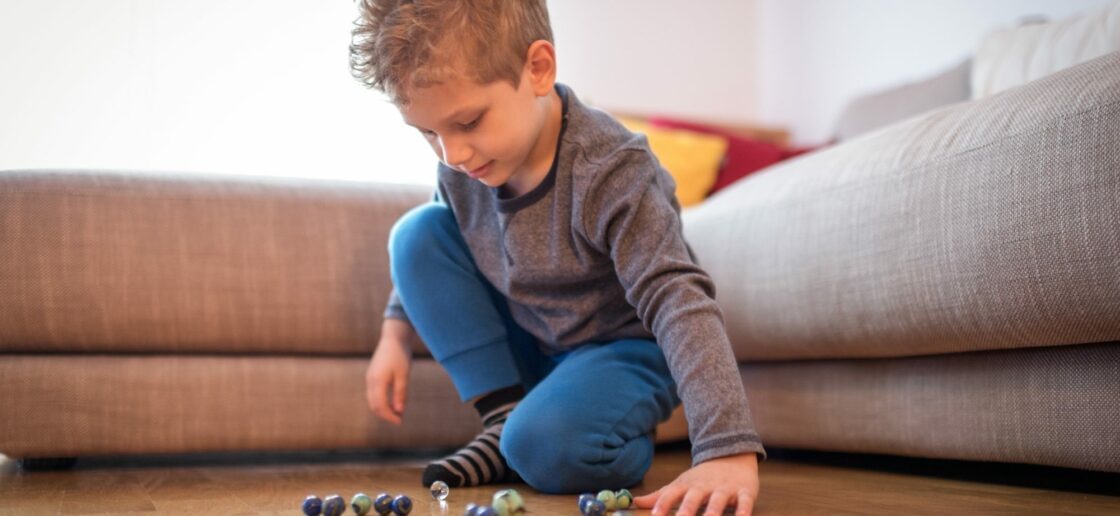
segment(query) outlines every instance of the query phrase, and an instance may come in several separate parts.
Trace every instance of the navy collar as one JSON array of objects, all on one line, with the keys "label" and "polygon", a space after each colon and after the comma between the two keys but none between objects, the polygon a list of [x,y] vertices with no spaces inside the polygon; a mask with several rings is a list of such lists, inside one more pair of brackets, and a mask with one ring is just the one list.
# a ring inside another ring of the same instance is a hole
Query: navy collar
[{"label": "navy collar", "polygon": [[549,171],[544,180],[532,190],[522,195],[512,198],[504,199],[499,196],[499,188],[491,188],[491,192],[497,204],[498,212],[509,213],[523,209],[535,203],[545,196],[554,186],[560,159],[560,153],[563,137],[568,124],[569,90],[564,86],[558,83],[553,86],[562,101],[562,122],[552,163]]}]

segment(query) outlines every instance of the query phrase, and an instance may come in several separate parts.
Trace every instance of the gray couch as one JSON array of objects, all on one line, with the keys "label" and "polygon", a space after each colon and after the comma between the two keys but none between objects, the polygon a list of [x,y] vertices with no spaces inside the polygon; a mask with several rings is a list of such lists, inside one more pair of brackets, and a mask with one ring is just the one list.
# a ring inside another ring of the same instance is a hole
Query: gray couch
[{"label": "gray couch", "polygon": [[[768,446],[1041,464],[1120,473],[1120,171],[1120,54],[1111,54],[989,98],[947,106],[758,173],[684,213],[686,235],[714,281],[759,430]],[[426,199],[428,188],[243,177],[53,170],[0,172],[0,452],[16,458],[208,451],[452,447],[468,440],[479,428],[472,410],[459,404],[447,376],[418,349],[408,413],[401,428],[379,422],[365,408],[363,378],[389,288],[385,247],[388,230],[401,213]],[[662,442],[686,436],[679,416],[658,432]]]},{"label": "gray couch", "polygon": [[1120,54],[1115,52],[985,99],[956,103],[856,137],[832,148],[770,169],[724,191],[684,216],[687,236],[715,281],[761,435],[770,446],[1041,464],[1120,472],[1120,273]]}]

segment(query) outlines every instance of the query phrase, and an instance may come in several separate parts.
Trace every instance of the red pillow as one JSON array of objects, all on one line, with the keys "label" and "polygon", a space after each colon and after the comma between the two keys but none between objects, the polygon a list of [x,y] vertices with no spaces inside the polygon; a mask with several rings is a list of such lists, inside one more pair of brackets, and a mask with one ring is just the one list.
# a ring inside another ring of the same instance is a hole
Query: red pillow
[{"label": "red pillow", "polygon": [[729,141],[728,149],[723,163],[718,172],[716,181],[708,194],[708,196],[753,173],[781,161],[814,149],[811,148],[789,149],[770,143],[743,137],[714,127],[662,117],[653,117],[648,120],[652,126],[667,129],[686,130],[721,136]]}]

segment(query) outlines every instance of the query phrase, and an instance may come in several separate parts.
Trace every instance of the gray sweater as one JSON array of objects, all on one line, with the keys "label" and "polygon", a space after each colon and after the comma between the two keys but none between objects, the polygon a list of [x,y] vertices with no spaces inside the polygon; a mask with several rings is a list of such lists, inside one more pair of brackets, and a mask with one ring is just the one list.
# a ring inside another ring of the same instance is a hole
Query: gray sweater
[{"label": "gray sweater", "polygon": [[[496,190],[440,164],[436,199],[448,205],[482,274],[508,299],[515,322],[537,338],[545,353],[568,349],[584,343],[636,338],[655,339],[665,354],[688,420],[693,463],[742,452],[765,453],[751,419],[747,400],[710,279],[698,265],[683,236],[674,181],[653,155],[644,136],[630,132],[608,114],[585,106],[566,86],[557,84],[565,112],[556,158],[545,180],[533,190],[516,198],[502,199]],[[394,292],[384,316],[408,320]]]}]

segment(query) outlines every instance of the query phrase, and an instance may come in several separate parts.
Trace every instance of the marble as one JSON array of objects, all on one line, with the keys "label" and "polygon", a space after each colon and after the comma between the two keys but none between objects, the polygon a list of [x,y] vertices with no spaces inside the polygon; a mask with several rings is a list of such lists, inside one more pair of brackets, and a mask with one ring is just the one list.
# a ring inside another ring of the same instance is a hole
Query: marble
[{"label": "marble", "polygon": [[352,497],[350,505],[356,515],[363,516],[370,512],[373,504],[372,499],[367,495],[363,493],[357,493]]},{"label": "marble", "polygon": [[378,515],[385,516],[392,512],[392,502],[393,500],[391,496],[385,493],[381,493],[374,500],[373,505],[373,509]]},{"label": "marble", "polygon": [[621,489],[616,492],[616,508],[622,510],[631,508],[633,501],[633,495],[626,489]]},{"label": "marble", "polygon": [[413,505],[411,498],[405,495],[399,495],[392,500],[391,507],[393,513],[399,516],[406,516],[411,512]]},{"label": "marble", "polygon": [[336,494],[333,494],[323,499],[322,514],[324,516],[340,516],[345,512],[346,506],[345,502],[341,496]]},{"label": "marble", "polygon": [[322,510],[322,500],[313,494],[304,499],[301,506],[302,512],[307,516],[318,516]]},{"label": "marble", "polygon": [[430,494],[434,500],[443,501],[449,497],[450,491],[449,485],[442,481],[437,480],[430,485]]}]

